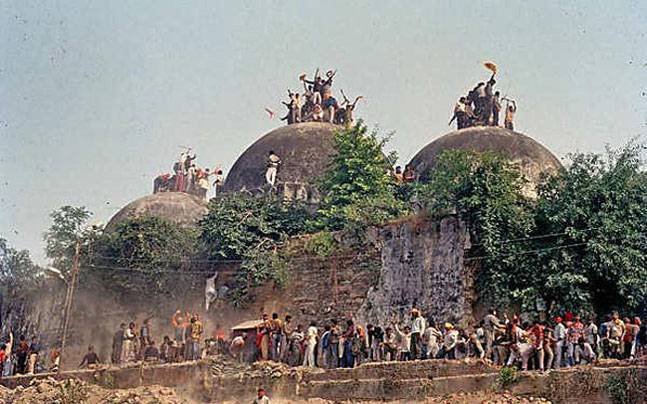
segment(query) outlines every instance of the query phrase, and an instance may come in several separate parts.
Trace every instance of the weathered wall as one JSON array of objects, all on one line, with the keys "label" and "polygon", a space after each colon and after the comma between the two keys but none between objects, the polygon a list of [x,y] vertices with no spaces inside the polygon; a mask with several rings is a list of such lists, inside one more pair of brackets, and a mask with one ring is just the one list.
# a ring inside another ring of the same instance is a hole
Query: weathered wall
[{"label": "weathered wall", "polygon": [[[64,361],[64,368],[80,359],[90,343],[94,345],[102,358],[109,358],[112,336],[120,322],[136,321],[139,326],[144,318],[153,315],[153,336],[158,339],[171,332],[169,321],[171,313],[178,309],[201,312],[209,336],[218,323],[225,329],[239,322],[260,317],[260,312],[291,314],[297,324],[306,325],[314,319],[321,325],[335,319],[355,318],[362,324],[370,323],[388,325],[395,314],[398,318],[408,317],[409,310],[415,305],[437,320],[455,322],[463,325],[472,319],[474,297],[471,268],[464,265],[463,256],[467,234],[464,225],[455,217],[449,216],[437,221],[421,216],[404,219],[372,230],[368,233],[369,244],[359,249],[342,240],[329,257],[318,256],[307,251],[308,237],[296,239],[289,244],[288,281],[283,289],[271,284],[253,290],[249,305],[243,309],[237,309],[224,302],[217,302],[208,313],[204,313],[203,284],[187,289],[184,301],[171,300],[155,307],[136,306],[101,289],[99,285],[84,285],[76,295],[69,336],[68,360]],[[60,308],[45,299],[47,293],[39,297],[34,322],[38,329],[51,328],[55,340],[58,333],[58,326],[61,317]],[[224,282],[230,285],[235,267],[220,268],[219,286]],[[64,293],[64,285],[53,285],[60,289]]]},{"label": "weathered wall", "polygon": [[436,221],[423,217],[393,223],[374,230],[371,238],[381,251],[381,269],[379,283],[368,291],[368,295],[357,316],[364,323],[387,324],[395,315],[398,319],[407,316],[412,307],[420,308],[427,315],[439,321],[449,321],[466,325],[472,318],[474,298],[472,268],[466,267],[463,260],[465,247],[468,235],[463,223],[457,217],[449,216]]},{"label": "weathered wall", "polygon": [[332,318],[341,319],[353,317],[365,301],[367,290],[377,282],[381,262],[378,251],[373,248],[368,248],[360,251],[341,246],[328,257],[320,256],[306,252],[307,237],[293,241],[289,247],[289,254],[292,258],[288,262],[289,273],[287,282],[284,288],[277,288],[272,285],[267,285],[254,291],[256,301],[250,311],[255,312],[275,312],[292,315],[296,324],[306,325],[314,319],[320,324],[328,323]]},{"label": "weathered wall", "polygon": [[[257,372],[245,372],[219,377],[213,375],[208,361],[161,365],[146,365],[134,367],[87,370],[30,376],[22,376],[0,379],[0,384],[10,388],[29,385],[33,378],[53,377],[58,380],[75,378],[112,388],[128,388],[154,384],[169,387],[180,387],[202,401],[219,402],[228,399],[243,401],[252,401],[258,387],[263,386],[272,397],[282,397],[286,399],[309,399],[320,398],[332,400],[407,400],[413,402],[429,397],[438,397],[461,392],[469,393],[499,389],[497,380],[499,376],[498,369],[479,361],[424,360],[420,361],[371,363],[352,369],[329,370],[298,368],[274,377],[271,373],[260,377]],[[505,388],[515,394],[547,398],[556,403],[572,403],[576,402],[605,403],[615,402],[610,394],[610,387],[621,388],[627,403],[645,403],[647,395],[647,367],[639,365],[617,367],[584,366],[545,373],[531,372],[519,372],[516,380]]]},{"label": "weathered wall", "polygon": [[320,324],[334,318],[341,319],[353,317],[363,324],[369,323],[387,325],[396,317],[401,319],[406,317],[413,306],[421,308],[425,313],[440,321],[450,321],[464,325],[472,320],[473,306],[475,299],[472,277],[474,269],[463,262],[464,250],[468,237],[464,224],[452,215],[437,221],[421,216],[395,222],[370,230],[368,236],[369,244],[361,248],[344,246],[344,242],[330,257],[321,257],[306,253],[307,237],[293,241],[290,246],[290,255],[294,257],[289,263],[289,280],[285,289],[275,289],[270,285],[257,289],[252,313],[269,312],[289,313],[299,322],[305,325],[311,320],[317,320]]}]

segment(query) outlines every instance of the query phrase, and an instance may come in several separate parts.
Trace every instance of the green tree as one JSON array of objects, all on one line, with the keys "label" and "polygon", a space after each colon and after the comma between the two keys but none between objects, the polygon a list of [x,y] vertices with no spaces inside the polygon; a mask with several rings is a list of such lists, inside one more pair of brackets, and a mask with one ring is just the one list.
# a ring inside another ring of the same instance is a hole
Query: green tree
[{"label": "green tree", "polygon": [[540,239],[536,247],[550,249],[536,258],[541,269],[536,274],[542,297],[557,311],[561,310],[607,312],[612,309],[635,310],[647,307],[647,175],[642,169],[641,153],[644,147],[638,144],[631,143],[620,150],[608,150],[605,155],[593,154],[574,154],[570,156],[572,162],[569,167],[545,182],[540,189],[536,217],[538,228],[545,234],[559,234],[558,238]]},{"label": "green tree", "polygon": [[75,207],[67,205],[60,208],[52,212],[50,216],[52,223],[49,229],[45,232],[44,237],[46,244],[45,250],[47,257],[52,260],[52,265],[63,273],[67,273],[70,269],[72,265],[72,260],[75,253],[76,243],[84,238],[90,230],[85,227],[87,220],[93,215],[84,207]]},{"label": "green tree", "polygon": [[307,211],[301,204],[284,201],[271,193],[261,197],[242,193],[223,195],[209,204],[209,212],[200,222],[201,233],[200,237],[207,256],[212,259],[242,260],[237,277],[237,286],[234,297],[235,303],[241,304],[251,288],[259,285],[266,281],[271,280],[280,285],[287,279],[287,267],[279,251],[280,247],[291,237],[306,232],[306,220],[309,216]]},{"label": "green tree", "polygon": [[471,248],[467,260],[479,261],[481,270],[478,274],[478,286],[481,298],[493,304],[506,305],[522,294],[526,287],[526,282],[530,275],[525,265],[526,257],[520,253],[527,249],[528,243],[508,243],[509,239],[524,239],[534,230],[531,203],[524,197],[523,188],[526,183],[518,167],[499,154],[489,152],[479,153],[462,150],[448,150],[441,154],[431,176],[429,183],[423,186],[421,192],[421,201],[433,216],[456,213],[467,223],[470,234]]},{"label": "green tree", "polygon": [[330,166],[320,180],[318,187],[323,197],[315,219],[312,223],[315,228],[333,231],[342,229],[358,231],[369,225],[381,224],[388,220],[407,213],[406,205],[395,197],[395,185],[389,171],[396,158],[394,153],[386,156],[383,150],[389,139],[378,137],[377,131],[370,132],[360,120],[355,126],[340,130],[334,134],[334,153]]},{"label": "green tree", "polygon": [[[97,279],[106,287],[120,293],[147,300],[161,298],[181,296],[192,285],[202,282],[202,278],[195,273],[200,268],[191,261],[196,259],[198,252],[198,233],[195,229],[185,228],[158,217],[145,216],[126,220],[119,224],[114,231],[102,235],[96,238],[86,260],[87,264],[81,274],[88,274]],[[182,284],[184,288],[177,288],[178,283]]]},{"label": "green tree", "polygon": [[309,216],[305,208],[296,203],[284,201],[271,193],[264,196],[254,196],[244,193],[231,193],[211,201],[208,214],[200,221],[201,232],[200,237],[210,258],[219,259],[241,259],[260,249],[274,248],[285,241],[290,237],[304,232],[306,228],[306,220]]},{"label": "green tree", "polygon": [[42,269],[32,261],[28,250],[17,250],[9,246],[6,239],[0,237],[0,283],[5,292],[12,290],[18,290],[29,287],[34,285],[37,280],[42,276]]},{"label": "green tree", "polygon": [[33,262],[27,250],[18,250],[10,247],[6,240],[0,237],[0,332],[4,331],[6,326],[11,327],[14,331],[23,332],[27,327],[23,313],[29,301],[29,296],[39,292],[39,286],[42,279],[43,272],[41,268]]}]

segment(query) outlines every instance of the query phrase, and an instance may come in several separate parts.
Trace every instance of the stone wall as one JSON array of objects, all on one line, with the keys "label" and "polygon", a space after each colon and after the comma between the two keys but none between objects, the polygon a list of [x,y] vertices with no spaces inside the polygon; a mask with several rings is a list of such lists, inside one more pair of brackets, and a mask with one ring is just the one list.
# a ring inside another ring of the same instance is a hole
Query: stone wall
[{"label": "stone wall", "polygon": [[394,317],[407,320],[409,311],[415,306],[422,309],[424,313],[439,321],[450,321],[462,325],[472,322],[475,297],[473,286],[473,267],[464,263],[463,258],[468,235],[464,225],[457,217],[450,216],[437,220],[422,216],[416,216],[371,229],[368,234],[369,244],[359,248],[341,240],[338,248],[328,258],[307,253],[308,236],[292,241],[289,247],[289,279],[286,286],[282,289],[267,285],[254,291],[256,301],[250,311],[288,313],[305,326],[310,320],[316,320],[319,324],[326,323],[333,317],[340,320],[353,317],[362,324],[373,324],[388,325]]},{"label": "stone wall", "polygon": [[290,243],[288,254],[291,258],[288,262],[288,280],[284,288],[278,288],[273,285],[267,285],[254,291],[254,304],[249,311],[256,312],[264,311],[268,313],[275,312],[292,315],[295,323],[306,325],[314,319],[320,326],[334,318],[341,320],[354,316],[365,301],[367,290],[377,282],[381,262],[379,252],[372,247],[362,250],[353,249],[342,245],[329,256],[320,256],[307,252],[306,246],[310,237],[303,237]]},{"label": "stone wall", "polygon": [[433,318],[437,321],[449,321],[463,325],[471,322],[475,297],[473,287],[473,268],[465,265],[463,258],[468,236],[465,226],[459,219],[452,215],[435,221],[425,217],[417,217],[404,221],[398,221],[373,230],[371,236],[372,242],[381,250],[381,267],[379,283],[368,291],[367,297],[358,314],[358,318],[365,323],[386,324],[395,316],[400,319],[407,316],[412,307],[420,308],[424,314]]},{"label": "stone wall", "polygon": [[[75,296],[75,301],[69,333],[67,354],[72,358],[64,362],[64,367],[79,361],[90,343],[94,344],[100,356],[105,359],[110,356],[111,338],[120,322],[133,320],[140,324],[143,318],[156,314],[153,323],[154,335],[158,338],[171,333],[169,315],[178,307],[200,312],[203,316],[208,335],[212,332],[217,324],[226,328],[243,321],[259,318],[261,312],[291,314],[296,323],[306,325],[314,319],[322,326],[333,318],[340,320],[355,318],[362,324],[370,323],[388,325],[394,314],[402,320],[414,305],[437,320],[449,320],[463,325],[472,319],[474,296],[472,278],[473,269],[464,265],[463,256],[467,234],[464,225],[455,217],[449,216],[439,220],[416,216],[391,223],[369,231],[368,244],[360,248],[342,239],[330,256],[319,256],[307,251],[309,236],[292,240],[288,247],[288,280],[283,288],[268,284],[253,290],[249,304],[243,308],[236,308],[224,301],[216,302],[207,314],[203,312],[204,303],[202,283],[198,288],[187,290],[184,301],[172,301],[154,308],[129,305],[95,286],[81,287]],[[40,334],[42,341],[49,344],[57,338],[61,315],[60,306],[46,300],[53,291],[66,292],[61,285],[53,284],[51,289],[33,302],[38,309],[33,312],[32,329],[50,329],[53,339]],[[233,275],[238,268],[233,265],[210,269],[219,272],[218,285],[233,286]]]},{"label": "stone wall", "polygon": [[[415,402],[426,397],[440,397],[458,393],[486,392],[501,389],[498,383],[499,374],[496,368],[480,361],[458,361],[436,360],[371,363],[352,369],[325,370],[321,369],[295,368],[276,377],[272,375],[259,376],[256,372],[245,371],[221,377],[214,376],[210,370],[212,363],[205,361],[160,365],[145,365],[123,368],[108,368],[12,377],[0,379],[0,385],[11,388],[29,385],[33,379],[52,377],[58,380],[73,378],[111,388],[129,388],[148,385],[157,385],[180,388],[202,402],[221,402],[225,400],[252,401],[259,386],[263,386],[272,398],[297,399],[319,399],[359,401],[364,400],[404,400],[408,402]],[[580,366],[548,373],[528,372],[519,372],[515,380],[504,388],[515,394],[547,398],[556,403],[572,403],[576,402],[607,403],[619,401],[619,397],[613,397],[613,390],[624,395],[624,402],[644,403],[647,396],[647,366],[635,364],[624,366]]]}]

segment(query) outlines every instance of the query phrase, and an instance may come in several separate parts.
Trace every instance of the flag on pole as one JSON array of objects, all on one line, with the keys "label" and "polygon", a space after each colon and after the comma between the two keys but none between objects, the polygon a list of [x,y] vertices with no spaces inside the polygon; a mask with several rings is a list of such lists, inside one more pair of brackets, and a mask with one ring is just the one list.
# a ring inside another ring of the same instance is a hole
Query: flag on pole
[{"label": "flag on pole", "polygon": [[489,70],[496,74],[497,72],[497,66],[495,63],[491,62],[484,62],[484,67]]}]

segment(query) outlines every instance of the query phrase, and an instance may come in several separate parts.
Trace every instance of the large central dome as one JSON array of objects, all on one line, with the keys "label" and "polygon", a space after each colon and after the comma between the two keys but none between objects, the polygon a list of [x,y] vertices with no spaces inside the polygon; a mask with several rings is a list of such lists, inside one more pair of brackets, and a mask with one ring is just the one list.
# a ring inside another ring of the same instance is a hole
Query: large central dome
[{"label": "large central dome", "polygon": [[268,153],[273,150],[281,159],[282,163],[277,176],[277,185],[280,191],[287,197],[314,201],[316,191],[312,186],[316,180],[328,169],[330,158],[334,152],[333,143],[334,133],[341,127],[328,123],[309,122],[283,126],[268,133],[249,146],[237,160],[228,174],[224,186],[226,192],[246,190],[253,191],[266,188],[265,172]]},{"label": "large central dome", "polygon": [[562,167],[558,159],[545,147],[531,138],[523,134],[499,127],[483,126],[461,129],[445,135],[431,142],[416,154],[410,163],[414,168],[422,182],[428,180],[440,154],[445,150],[454,149],[460,149],[480,152],[493,151],[501,154],[519,165],[521,171],[532,185],[536,185],[543,172],[553,173]]}]

